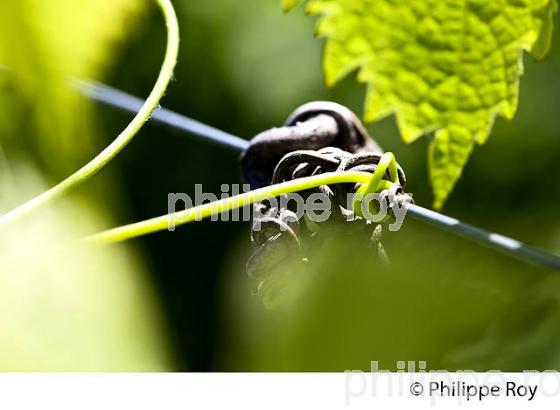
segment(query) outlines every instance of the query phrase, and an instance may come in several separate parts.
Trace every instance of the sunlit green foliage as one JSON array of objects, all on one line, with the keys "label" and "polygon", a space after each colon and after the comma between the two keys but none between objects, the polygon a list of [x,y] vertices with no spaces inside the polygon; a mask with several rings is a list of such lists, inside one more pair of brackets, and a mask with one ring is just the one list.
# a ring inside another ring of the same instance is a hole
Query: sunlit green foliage
[{"label": "sunlit green foliage", "polygon": [[[486,141],[497,113],[511,120],[516,111],[519,92],[519,80],[523,70],[521,59],[523,50],[531,52],[535,58],[542,58],[549,49],[552,27],[552,16],[556,6],[555,0],[452,0],[448,1],[432,0],[409,1],[405,0],[308,0],[306,11],[321,16],[317,30],[319,35],[327,38],[324,54],[324,69],[327,85],[333,85],[354,70],[358,69],[358,80],[369,85],[365,106],[366,121],[375,121],[395,112],[402,137],[407,142],[412,142],[424,134],[433,134],[429,149],[429,169],[436,207],[441,207],[458,179],[475,145]],[[298,2],[285,2],[284,6],[289,10]]]}]

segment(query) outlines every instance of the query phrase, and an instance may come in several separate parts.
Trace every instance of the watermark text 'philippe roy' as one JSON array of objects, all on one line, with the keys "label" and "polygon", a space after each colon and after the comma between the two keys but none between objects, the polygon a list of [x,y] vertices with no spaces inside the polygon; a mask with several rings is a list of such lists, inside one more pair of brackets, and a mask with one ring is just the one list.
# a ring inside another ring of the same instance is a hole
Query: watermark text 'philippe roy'
[{"label": "watermark text 'philippe roy'", "polygon": [[[277,214],[272,216],[282,219],[288,222],[301,219],[305,215],[314,222],[320,223],[326,221],[330,218],[332,208],[331,197],[323,193],[314,193],[304,196],[297,193],[284,194],[279,197],[269,196],[260,199],[267,202],[267,207],[249,206],[247,200],[251,190],[249,184],[222,184],[220,197],[212,193],[203,192],[201,184],[195,184],[194,200],[187,193],[168,193],[168,231],[174,231],[177,224],[188,221],[199,221],[209,214],[212,221],[255,222],[253,229],[260,230],[259,222],[262,218],[264,210],[270,216],[270,210],[276,210]],[[346,209],[353,209],[353,204],[356,199],[360,202],[362,217],[373,222],[380,222],[386,220],[388,214],[392,213],[392,221],[389,225],[389,230],[396,231],[400,229],[406,215],[408,202],[393,201],[389,210],[389,202],[386,196],[375,193],[364,195],[349,193],[346,199]],[[353,220],[355,216],[351,211],[346,216],[347,220]],[[289,208],[291,212],[287,214],[280,211]],[[178,209],[180,205],[185,206]]]}]

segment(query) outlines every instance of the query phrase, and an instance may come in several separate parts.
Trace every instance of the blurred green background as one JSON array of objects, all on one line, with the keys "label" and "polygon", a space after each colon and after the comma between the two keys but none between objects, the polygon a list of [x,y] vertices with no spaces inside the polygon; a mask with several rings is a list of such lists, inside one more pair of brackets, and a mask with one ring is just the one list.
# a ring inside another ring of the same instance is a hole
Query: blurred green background
[{"label": "blurred green background", "polygon": [[[166,213],[168,192],[192,193],[197,182],[208,192],[220,192],[220,184],[240,182],[236,154],[150,122],[125,151],[104,170],[65,201],[37,215],[24,226],[0,235],[0,248],[22,254],[17,258],[0,259],[0,370],[318,370],[368,369],[373,359],[383,368],[395,371],[397,360],[426,360],[429,369],[560,369],[560,275],[520,262],[408,219],[401,231],[383,235],[392,264],[386,269],[371,260],[367,246],[347,240],[317,245],[315,262],[293,282],[300,292],[273,311],[265,308],[243,270],[250,248],[248,223],[200,222],[172,232],[159,233],[118,246],[51,253],[41,252],[47,244],[55,244],[93,231]],[[63,178],[108,144],[130,119],[130,115],[86,101],[67,86],[67,76],[97,79],[139,96],[146,96],[154,83],[163,55],[165,32],[160,14],[152,2],[136,0],[69,1],[27,0],[0,4],[0,210],[7,210]],[[295,107],[311,100],[330,99],[362,113],[365,90],[350,77],[331,90],[324,86],[320,63],[322,40],[313,37],[315,19],[304,15],[301,7],[284,16],[277,0],[174,0],[181,28],[181,53],[176,75],[162,105],[246,138],[282,122]],[[520,239],[560,255],[560,170],[560,136],[556,126],[560,111],[560,32],[556,31],[551,53],[542,63],[526,58],[518,113],[511,123],[498,118],[488,143],[476,149],[444,212],[467,222]],[[432,202],[426,170],[427,137],[407,146],[399,137],[393,116],[367,128],[383,147],[394,152],[406,172],[416,203],[427,206]]]}]

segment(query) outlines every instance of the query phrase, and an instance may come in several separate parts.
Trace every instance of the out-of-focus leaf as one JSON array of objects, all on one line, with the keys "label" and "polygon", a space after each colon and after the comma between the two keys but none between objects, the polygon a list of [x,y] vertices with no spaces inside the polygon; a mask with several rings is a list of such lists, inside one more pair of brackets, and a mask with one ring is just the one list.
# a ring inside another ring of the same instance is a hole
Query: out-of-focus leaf
[{"label": "out-of-focus leaf", "polygon": [[[310,261],[294,275],[290,275],[291,287],[300,287],[295,298],[286,299],[274,310],[266,310],[261,306],[257,297],[248,298],[248,284],[226,283],[225,288],[234,295],[226,307],[229,315],[234,312],[228,356],[230,370],[289,371],[339,371],[353,369],[370,370],[370,361],[377,361],[380,369],[396,371],[398,361],[425,361],[429,370],[481,370],[498,369],[508,371],[558,369],[560,365],[559,330],[557,325],[560,314],[560,279],[555,272],[513,260],[420,224],[409,221],[402,232],[384,235],[383,240],[391,262],[387,265],[376,262],[373,250],[363,241],[333,238],[331,242],[311,241],[306,243]],[[243,281],[243,275],[228,274],[232,281]],[[286,270],[294,266],[286,261]]]},{"label": "out-of-focus leaf", "polygon": [[[6,1],[0,2],[0,65],[4,67],[0,72],[0,109],[3,113],[0,117],[0,140],[9,148],[36,148],[45,163],[60,171],[74,168],[78,159],[83,160],[84,150],[89,157],[92,153],[87,150],[94,124],[91,120],[89,103],[68,86],[69,77],[97,78],[108,61],[113,44],[130,30],[131,17],[138,13],[145,1],[134,0],[84,0],[80,1],[62,0],[22,0],[14,2]],[[27,141],[21,141],[23,136],[33,136]]]},{"label": "out-of-focus leaf", "polygon": [[556,6],[556,0],[416,0],[308,0],[307,10],[311,13],[321,15],[317,31],[327,39],[324,55],[324,68],[327,84],[333,85],[354,70],[359,69],[358,80],[368,84],[366,103],[366,121],[376,121],[395,111],[402,138],[409,143],[427,133],[435,133],[429,149],[429,170],[435,199],[434,206],[441,207],[459,178],[475,143],[485,143],[497,113],[511,120],[516,110],[519,91],[519,80],[523,70],[521,59],[522,51],[529,51],[537,58],[542,58],[549,48],[552,28],[552,16]]},{"label": "out-of-focus leaf", "polygon": [[[488,323],[478,343],[464,343],[462,347],[449,353],[447,360],[454,367],[460,367],[466,363],[475,368],[480,369],[488,368],[509,370],[526,369],[533,369],[537,362],[540,369],[553,369],[560,365],[560,352],[556,347],[559,334],[558,329],[558,323],[560,319],[560,300],[558,292],[552,291],[559,288],[559,277],[552,276],[539,285],[528,284],[522,303],[512,304],[508,311],[499,315]],[[516,367],[512,366],[512,361],[517,362]]]},{"label": "out-of-focus leaf", "polygon": [[[65,201],[57,210],[50,209],[34,218],[1,231],[0,242],[0,371],[167,371],[173,369],[172,360],[157,302],[149,286],[145,269],[139,257],[127,247],[77,246],[75,240],[106,225],[102,218],[79,200]],[[44,187],[24,168],[12,169],[13,185],[3,184],[0,194],[0,203],[16,203],[28,194],[26,190],[39,191]]]}]

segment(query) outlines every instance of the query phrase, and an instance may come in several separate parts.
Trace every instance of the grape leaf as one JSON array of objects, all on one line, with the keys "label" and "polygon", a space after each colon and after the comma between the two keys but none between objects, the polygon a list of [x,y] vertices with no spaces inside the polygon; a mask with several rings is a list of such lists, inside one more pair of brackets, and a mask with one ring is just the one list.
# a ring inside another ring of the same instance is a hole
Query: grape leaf
[{"label": "grape leaf", "polygon": [[[316,32],[327,39],[324,52],[324,70],[327,84],[332,85],[358,68],[358,81],[366,83],[368,87],[365,105],[365,121],[376,121],[395,112],[402,139],[409,144],[425,134],[433,134],[428,153],[429,169],[436,209],[442,206],[459,178],[475,144],[484,144],[489,134],[497,114],[509,119],[515,115],[519,92],[519,81],[523,71],[522,52],[527,50],[537,59],[543,58],[550,46],[553,14],[556,10],[556,0],[307,0],[307,13],[321,15]],[[284,1],[285,10],[292,8],[300,1]]]}]

